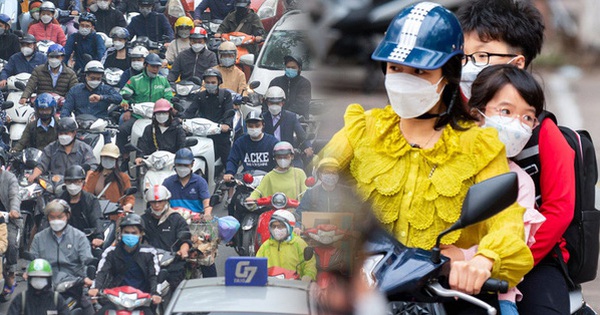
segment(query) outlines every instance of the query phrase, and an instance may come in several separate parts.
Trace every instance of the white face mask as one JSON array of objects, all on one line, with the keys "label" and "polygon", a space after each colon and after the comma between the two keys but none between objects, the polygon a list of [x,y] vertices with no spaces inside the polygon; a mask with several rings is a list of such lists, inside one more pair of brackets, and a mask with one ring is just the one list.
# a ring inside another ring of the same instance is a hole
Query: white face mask
[{"label": "white face mask", "polygon": [[93,89],[97,88],[101,83],[101,81],[95,81],[87,80],[87,84]]},{"label": "white face mask", "polygon": [[279,115],[279,114],[282,110],[282,106],[276,105],[269,105],[268,108],[269,112],[274,116]]},{"label": "white face mask", "polygon": [[156,211],[151,208],[151,211],[154,216],[158,217],[162,216],[163,213],[168,209],[169,205],[169,203],[165,204],[165,205],[162,210],[160,210]]},{"label": "white face mask", "polygon": [[281,168],[285,169],[289,167],[291,163],[292,160],[290,159],[285,158],[283,159],[276,159],[277,165]]},{"label": "white face mask", "polygon": [[32,48],[28,47],[24,47],[20,49],[22,50],[21,51],[25,57],[28,57],[32,55],[34,51]]},{"label": "white face mask", "polygon": [[321,176],[321,180],[324,185],[329,186],[335,186],[337,183],[339,179],[339,175],[337,174],[324,174]]},{"label": "white face mask", "polygon": [[131,67],[135,70],[137,71],[141,71],[143,68],[143,61],[132,61],[131,63]]},{"label": "white face mask", "polygon": [[91,12],[97,12],[99,7],[100,6],[96,3],[92,4],[89,7],[89,8]]},{"label": "white face mask", "polygon": [[177,35],[181,38],[188,38],[190,35],[190,31],[188,30],[178,30]]},{"label": "white face mask", "polygon": [[222,58],[220,59],[222,67],[230,67],[234,65],[235,63],[235,58],[231,58],[227,57],[229,58]]},{"label": "white face mask", "polygon": [[151,72],[147,70],[146,69],[146,74],[147,74],[149,78],[154,78],[158,75],[155,73]]},{"label": "white face mask", "polygon": [[31,15],[31,16],[34,20],[38,21],[40,17],[40,13],[38,12],[33,12]]},{"label": "white face mask", "polygon": [[69,135],[59,135],[58,138],[60,144],[64,146],[66,146],[70,144],[73,140],[74,139],[73,136]]},{"label": "white face mask", "polygon": [[49,57],[48,62],[51,68],[55,68],[59,67],[62,61],[60,60],[62,59],[54,58],[50,58]]},{"label": "white face mask", "polygon": [[505,145],[507,157],[511,158],[519,154],[523,149],[532,135],[532,129],[529,127],[522,124],[518,118],[504,117],[497,115],[489,117],[484,115],[485,123],[482,127],[491,127],[497,129],[500,141]]},{"label": "white face mask", "polygon": [[183,178],[187,176],[191,173],[191,168],[187,166],[176,166],[175,168],[176,174],[177,172],[178,177]]},{"label": "white face mask", "polygon": [[191,47],[193,51],[197,53],[201,51],[201,50],[205,48],[205,44],[199,43],[195,43],[197,44],[192,44]]},{"label": "white face mask", "polygon": [[82,186],[74,183],[70,183],[72,184],[67,184],[66,187],[69,194],[73,196],[78,194],[82,190]]},{"label": "white face mask", "polygon": [[41,15],[41,20],[43,24],[48,24],[52,21],[53,17],[48,15],[43,15],[42,17]]},{"label": "white face mask", "polygon": [[247,128],[247,132],[250,137],[255,139],[259,137],[262,133],[262,128]]},{"label": "white face mask", "polygon": [[31,286],[35,289],[38,290],[40,290],[44,288],[48,285],[48,280],[47,278],[39,277],[31,277],[30,282]]},{"label": "white face mask", "polygon": [[[483,66],[477,66],[470,60],[466,65],[462,67],[461,75],[460,88],[463,95],[466,99],[470,99],[472,94],[471,95],[471,91],[472,85],[478,74],[486,68],[490,66],[490,64]],[[510,64],[515,58],[513,58],[506,64]]]},{"label": "white face mask", "polygon": [[155,113],[156,121],[159,123],[163,124],[167,122],[169,118],[169,113],[157,113],[156,115]]},{"label": "white face mask", "polygon": [[53,220],[49,221],[50,226],[53,231],[56,232],[62,231],[65,227],[66,227],[67,223],[65,220],[61,220],[60,219],[56,220]]},{"label": "white face mask", "polygon": [[443,77],[435,84],[432,84],[427,80],[405,73],[394,73],[385,75],[385,85],[388,97],[395,113],[402,118],[408,119],[418,117],[426,113],[434,107],[440,99],[440,95],[443,90],[438,93],[437,88]]},{"label": "white face mask", "polygon": [[101,164],[104,169],[112,169],[115,167],[116,163],[116,159],[109,157],[101,157]]},{"label": "white face mask", "polygon": [[218,84],[211,84],[205,83],[205,87],[208,93],[216,94],[218,88]]},{"label": "white face mask", "polygon": [[[121,50],[125,47],[125,43],[121,41],[113,41],[113,46],[114,46],[116,50]],[[143,61],[142,64],[143,66]]]},{"label": "white face mask", "polygon": [[86,36],[90,34],[92,30],[91,28],[81,27],[80,27],[78,31],[81,35]]},{"label": "white face mask", "polygon": [[288,234],[288,232],[287,228],[283,227],[284,228],[271,228],[270,231],[274,239],[278,241],[282,241],[287,238]]},{"label": "white face mask", "polygon": [[106,10],[108,9],[110,5],[109,1],[98,1],[97,3],[98,7],[102,10]]}]

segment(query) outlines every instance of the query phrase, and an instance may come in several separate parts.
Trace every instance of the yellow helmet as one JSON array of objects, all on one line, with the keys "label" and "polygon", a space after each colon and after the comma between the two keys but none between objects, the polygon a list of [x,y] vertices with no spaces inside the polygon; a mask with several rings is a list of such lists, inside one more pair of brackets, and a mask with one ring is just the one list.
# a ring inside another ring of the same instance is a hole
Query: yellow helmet
[{"label": "yellow helmet", "polygon": [[194,24],[192,19],[186,16],[182,16],[177,19],[174,25],[175,29],[182,26],[189,27],[190,29],[194,27]]}]

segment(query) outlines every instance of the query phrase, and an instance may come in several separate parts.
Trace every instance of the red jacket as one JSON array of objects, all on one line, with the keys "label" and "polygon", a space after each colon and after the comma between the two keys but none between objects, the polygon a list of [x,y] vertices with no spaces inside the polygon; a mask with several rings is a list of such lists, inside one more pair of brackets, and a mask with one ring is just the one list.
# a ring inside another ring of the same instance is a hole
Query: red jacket
[{"label": "red jacket", "polygon": [[575,152],[569,145],[557,126],[551,119],[545,119],[540,126],[539,141],[539,152],[541,168],[540,178],[541,196],[543,202],[539,210],[547,219],[537,231],[535,235],[536,242],[531,247],[535,266],[551,252],[555,244],[559,243],[565,261],[569,259],[569,254],[565,247],[566,243],[562,236],[573,219],[575,204],[575,175],[574,164]]},{"label": "red jacket", "polygon": [[28,33],[34,36],[37,41],[44,40],[50,40],[65,47],[66,41],[66,37],[64,33],[60,24],[49,23],[48,25],[41,23],[34,23],[29,28]]}]

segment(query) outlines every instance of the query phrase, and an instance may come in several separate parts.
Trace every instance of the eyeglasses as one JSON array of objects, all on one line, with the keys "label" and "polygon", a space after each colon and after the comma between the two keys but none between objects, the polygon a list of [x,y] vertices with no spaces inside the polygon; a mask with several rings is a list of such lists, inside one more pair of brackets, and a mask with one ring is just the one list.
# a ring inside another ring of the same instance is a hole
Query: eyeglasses
[{"label": "eyeglasses", "polygon": [[539,125],[539,121],[534,115],[526,114],[521,114],[521,115],[514,113],[514,109],[509,106],[501,106],[493,108],[498,114],[499,116],[507,118],[508,122],[511,122],[518,117],[522,125],[530,127],[531,129],[535,129]]},{"label": "eyeglasses", "polygon": [[513,54],[502,54],[498,53],[478,52],[474,52],[476,53],[465,55],[463,55],[462,60],[462,65],[464,66],[470,61],[476,66],[484,66],[488,65],[490,61],[490,57],[516,57],[519,55]]}]

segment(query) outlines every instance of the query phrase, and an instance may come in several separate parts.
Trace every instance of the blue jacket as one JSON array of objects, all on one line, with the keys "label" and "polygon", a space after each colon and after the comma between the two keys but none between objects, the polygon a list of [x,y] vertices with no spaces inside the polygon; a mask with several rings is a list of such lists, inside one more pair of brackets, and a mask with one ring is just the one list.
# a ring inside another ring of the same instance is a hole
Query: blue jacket
[{"label": "blue jacket", "polygon": [[198,213],[204,213],[203,200],[210,198],[210,194],[207,182],[204,178],[196,174],[192,173],[190,179],[185,187],[181,184],[179,177],[176,174],[169,177],[164,180],[163,185],[171,192],[172,196],[170,200],[170,204],[172,208],[177,207],[182,207]]},{"label": "blue jacket", "polygon": [[[85,83],[79,83],[72,88],[67,94],[61,112],[61,116],[69,116],[73,111],[76,116],[83,114],[90,114],[98,118],[108,118],[108,107],[112,104],[120,104],[122,101],[122,96],[113,88],[102,83],[95,89],[91,91],[88,88]],[[97,94],[102,96],[102,100],[96,103],[89,103],[89,97],[93,94]]]},{"label": "blue jacket", "polygon": [[124,87],[129,79],[134,76],[139,74],[143,71],[137,71],[130,67],[131,68],[126,69],[121,76],[121,78],[118,84],[118,86],[120,89]]},{"label": "blue jacket", "polygon": [[136,36],[138,37],[143,36],[147,36],[150,40],[158,42],[165,42],[162,37],[167,34],[169,43],[172,39],[173,41],[174,33],[167,19],[163,14],[159,14],[155,12],[151,12],[145,17],[140,15],[133,17],[130,23],[127,27],[131,37]]},{"label": "blue jacket", "polygon": [[244,172],[251,170],[261,170],[267,172],[271,171],[275,166],[275,162],[273,156],[273,149],[278,140],[272,135],[264,133],[262,139],[258,141],[251,140],[250,136],[246,134],[235,141],[229,155],[226,167],[226,174],[236,174],[240,163],[242,163]]},{"label": "blue jacket", "polygon": [[203,12],[208,8],[210,8],[211,20],[217,19],[222,20],[231,12],[235,9],[234,4],[236,0],[204,0],[194,9],[194,19],[201,19]]},{"label": "blue jacket", "polygon": [[[280,117],[281,122],[279,126],[280,134],[280,141],[286,141],[292,144],[294,148],[303,149],[310,147],[311,143],[306,140],[307,136],[305,131],[298,120],[296,113],[291,112],[284,109],[280,112],[281,119]],[[264,119],[264,132],[273,135],[275,135],[273,120],[273,115],[269,112],[267,112],[263,115]]]},{"label": "blue jacket", "polygon": [[95,60],[100,61],[102,58],[106,49],[102,37],[94,32],[85,37],[84,37],[78,33],[73,34],[68,37],[65,47],[65,61],[69,59],[74,52],[75,64],[74,70],[82,69],[85,67],[83,55],[87,53]]},{"label": "blue jacket", "polygon": [[44,64],[47,60],[46,55],[42,53],[36,51],[30,60],[27,60],[24,55],[20,52],[12,55],[9,59],[7,63],[0,74],[0,81],[5,80],[9,77],[23,72],[32,73],[34,68],[39,65]]}]

